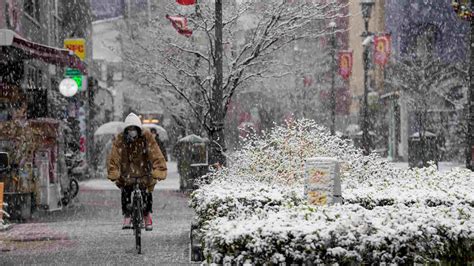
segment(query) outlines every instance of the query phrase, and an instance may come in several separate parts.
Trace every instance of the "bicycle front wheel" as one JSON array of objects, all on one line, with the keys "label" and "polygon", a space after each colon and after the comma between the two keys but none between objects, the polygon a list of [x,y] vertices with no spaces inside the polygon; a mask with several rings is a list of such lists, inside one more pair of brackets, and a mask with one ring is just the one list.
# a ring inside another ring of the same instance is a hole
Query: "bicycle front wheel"
[{"label": "bicycle front wheel", "polygon": [[135,229],[136,246],[136,250],[138,254],[139,254],[143,253],[141,251],[141,230],[140,225],[136,226],[135,227],[134,231]]},{"label": "bicycle front wheel", "polygon": [[141,211],[142,207],[140,201],[136,202],[135,203],[133,224],[135,237],[136,243],[136,250],[138,254],[141,254],[141,225],[143,221],[143,217]]}]

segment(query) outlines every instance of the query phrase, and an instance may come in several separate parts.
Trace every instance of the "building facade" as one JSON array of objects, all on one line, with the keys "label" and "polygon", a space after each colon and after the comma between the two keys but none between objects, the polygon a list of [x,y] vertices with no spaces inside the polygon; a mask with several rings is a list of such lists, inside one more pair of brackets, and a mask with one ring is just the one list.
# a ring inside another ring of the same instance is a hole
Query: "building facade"
[{"label": "building facade", "polygon": [[[386,0],[385,7],[385,15],[386,31],[392,34],[392,55],[394,64],[405,61],[416,62],[413,64],[441,64],[447,74],[450,68],[463,69],[467,64],[469,49],[469,23],[458,18],[452,8],[450,1],[430,1]],[[427,89],[425,101],[434,96],[431,104],[423,109],[430,116],[429,122],[419,123],[417,118],[420,111],[418,105],[412,104],[413,100],[412,93],[408,90],[395,86],[386,85],[382,99],[388,110],[387,121],[390,131],[387,141],[391,157],[407,160],[409,153],[409,140],[421,130],[436,134],[440,141],[439,145],[441,150],[440,159],[445,160],[454,160],[461,159],[463,155],[463,135],[459,133],[459,126],[462,121],[467,88],[467,76],[457,72],[452,72],[448,78],[438,77],[428,77],[427,80],[434,84],[431,88]]]},{"label": "building facade", "polygon": [[[387,33],[391,35],[392,47],[390,62],[383,68],[374,64],[372,59],[373,45],[369,48],[369,68],[368,73],[370,130],[373,130],[372,141],[378,140],[378,144],[371,147],[380,151],[384,155],[394,159],[408,160],[409,146],[409,138],[421,129],[416,120],[416,116],[420,111],[414,111],[413,92],[416,86],[411,84],[412,90],[392,85],[394,78],[402,74],[401,70],[397,69],[402,61],[417,64],[425,54],[425,58],[435,58],[446,67],[461,67],[466,63],[468,51],[468,43],[469,24],[457,18],[450,5],[450,1],[412,0],[376,0],[369,21],[369,31],[373,34]],[[436,131],[435,128],[451,128],[445,132],[431,132],[440,135],[450,135],[455,131],[454,124],[459,123],[463,107],[462,100],[467,87],[462,75],[453,74],[451,78],[441,82],[428,93],[433,96],[433,108],[427,107],[426,111],[433,119],[431,128],[422,129]],[[365,30],[361,12],[360,1],[351,1],[349,7],[351,15],[349,25],[349,41],[350,47],[353,51],[353,69],[350,81],[350,86],[353,97],[350,115],[353,124],[359,124],[362,110],[362,99],[364,91],[364,72],[362,56],[363,49],[361,33]],[[458,149],[452,139],[444,144],[444,149]],[[456,135],[457,139],[463,138]]]},{"label": "building facade", "polygon": [[[88,101],[91,90],[83,91],[70,98],[66,98],[59,93],[59,83],[63,79],[66,68],[78,69],[83,75],[87,75],[88,71],[87,65],[91,62],[92,55],[90,33],[91,33],[90,8],[87,0],[68,1],[52,0],[5,0],[0,2],[0,85],[2,89],[0,115],[2,121],[14,120],[18,118],[27,119],[49,118],[67,121],[69,127],[80,127],[80,134],[77,139],[71,139],[71,146],[80,146],[82,156],[86,159],[90,145],[90,135],[88,135]],[[82,38],[86,40],[85,58],[82,60],[71,52],[63,48],[65,38]],[[24,110],[24,116],[18,116],[19,110]],[[88,83],[86,78],[83,83]]]}]

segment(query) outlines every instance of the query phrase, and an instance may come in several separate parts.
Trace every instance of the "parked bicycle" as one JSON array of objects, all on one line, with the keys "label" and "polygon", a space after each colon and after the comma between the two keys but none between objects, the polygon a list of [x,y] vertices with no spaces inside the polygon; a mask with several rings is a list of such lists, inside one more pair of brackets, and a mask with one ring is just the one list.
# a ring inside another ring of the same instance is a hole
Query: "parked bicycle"
[{"label": "parked bicycle", "polygon": [[70,182],[69,183],[69,187],[64,189],[63,196],[61,199],[61,202],[62,206],[67,206],[77,195],[79,191],[79,185],[78,181],[75,178],[71,178]]}]

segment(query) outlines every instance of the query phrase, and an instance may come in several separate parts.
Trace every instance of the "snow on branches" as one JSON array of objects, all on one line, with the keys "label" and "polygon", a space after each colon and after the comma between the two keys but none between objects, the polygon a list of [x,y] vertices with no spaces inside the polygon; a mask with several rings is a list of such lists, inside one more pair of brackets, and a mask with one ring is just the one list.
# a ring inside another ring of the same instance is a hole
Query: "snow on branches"
[{"label": "snow on branches", "polygon": [[[328,33],[327,21],[344,16],[344,5],[331,1],[327,3],[300,1],[274,0],[276,1],[238,1],[234,4],[225,4],[223,12],[223,44],[224,50],[223,96],[220,105],[226,110],[237,89],[247,82],[257,79],[282,76],[288,73],[283,68],[282,59],[276,54],[296,41],[305,39],[312,40]],[[199,1],[194,13],[187,17],[189,26],[193,31],[193,36],[187,39],[175,33],[163,19],[154,20],[146,28],[142,22],[139,27],[128,29],[129,35],[123,42],[124,60],[129,70],[143,85],[159,91],[170,91],[191,108],[192,113],[203,127],[209,130],[212,128],[211,108],[215,77],[215,64],[216,51],[215,44],[214,1]],[[174,5],[164,5],[160,12],[159,17],[167,13],[175,13]]]}]

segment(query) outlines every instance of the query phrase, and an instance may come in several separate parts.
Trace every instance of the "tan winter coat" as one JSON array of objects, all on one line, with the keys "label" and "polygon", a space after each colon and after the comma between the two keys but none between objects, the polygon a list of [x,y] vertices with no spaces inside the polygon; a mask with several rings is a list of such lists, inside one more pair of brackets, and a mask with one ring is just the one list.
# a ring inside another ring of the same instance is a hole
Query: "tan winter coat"
[{"label": "tan winter coat", "polygon": [[[164,180],[167,175],[167,168],[165,159],[151,132],[147,129],[143,129],[142,135],[138,139],[131,143],[126,143],[122,132],[115,139],[113,143],[111,152],[108,159],[108,179],[116,183],[119,187],[131,185],[132,181],[131,179],[127,179],[127,177],[142,177],[141,182],[146,187],[149,192],[153,191],[154,187],[158,180]],[[148,149],[144,148],[147,143]],[[151,177],[146,178],[150,173]],[[147,167],[151,168],[149,171]]]}]

